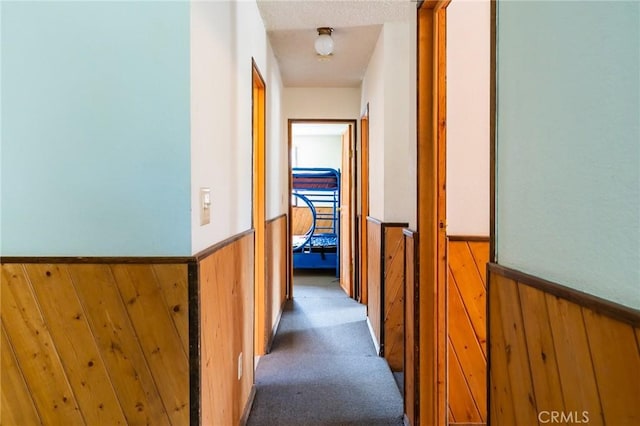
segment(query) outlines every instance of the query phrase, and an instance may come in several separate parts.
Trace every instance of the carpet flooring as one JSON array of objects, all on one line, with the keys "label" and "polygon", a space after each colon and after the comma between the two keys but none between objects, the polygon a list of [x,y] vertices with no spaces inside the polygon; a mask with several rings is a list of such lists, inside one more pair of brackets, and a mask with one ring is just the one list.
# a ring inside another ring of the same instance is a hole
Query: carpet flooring
[{"label": "carpet flooring", "polygon": [[403,401],[393,376],[385,360],[377,356],[368,330],[365,307],[346,296],[333,275],[305,273],[294,276],[294,300],[287,302],[273,344],[271,352],[260,359],[256,372],[256,394],[247,425],[254,426],[307,425],[403,425]]}]

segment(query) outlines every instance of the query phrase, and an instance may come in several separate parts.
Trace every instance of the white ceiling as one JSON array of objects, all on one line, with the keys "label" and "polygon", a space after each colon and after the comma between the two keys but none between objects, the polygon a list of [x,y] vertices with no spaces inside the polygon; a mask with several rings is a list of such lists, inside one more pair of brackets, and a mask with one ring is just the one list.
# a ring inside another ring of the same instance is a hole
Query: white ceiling
[{"label": "white ceiling", "polygon": [[[299,0],[295,1],[269,0],[258,0],[257,3],[282,74],[283,84],[287,87],[359,87],[362,80],[382,26],[386,22],[406,20],[416,12],[416,2],[409,0]],[[316,53],[313,46],[317,33],[316,28],[325,26],[333,27],[334,53],[328,58],[320,58]]]}]

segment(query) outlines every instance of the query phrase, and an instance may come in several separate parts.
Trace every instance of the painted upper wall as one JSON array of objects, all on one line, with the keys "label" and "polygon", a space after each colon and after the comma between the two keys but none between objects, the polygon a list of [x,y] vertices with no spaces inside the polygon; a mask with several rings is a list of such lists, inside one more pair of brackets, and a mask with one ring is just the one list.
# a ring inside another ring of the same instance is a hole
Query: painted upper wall
[{"label": "painted upper wall", "polygon": [[358,119],[360,116],[360,88],[294,88],[286,87],[283,91],[283,101],[284,119]]},{"label": "painted upper wall", "polygon": [[416,228],[416,39],[416,23],[414,15],[411,20],[384,24],[367,69],[363,83],[361,104],[363,109],[369,104],[369,155],[370,215],[385,222],[408,222],[410,227]]},{"label": "painted upper wall", "polygon": [[640,99],[640,2],[500,2],[498,6],[497,222],[498,263],[640,310]]},{"label": "painted upper wall", "polygon": [[[338,119],[357,120],[361,117],[360,102],[360,88],[300,88],[284,87],[282,94],[282,124],[284,128],[282,135],[282,141],[286,151],[288,147],[288,119]],[[282,164],[286,181],[284,185],[285,191],[288,191],[288,178],[287,171],[288,157],[285,157]],[[283,203],[283,208],[288,209],[288,198]],[[359,124],[357,131],[359,136]]]},{"label": "painted upper wall", "polygon": [[295,135],[292,139],[292,167],[314,167],[333,168],[337,170],[342,169],[342,137],[338,135]]},{"label": "painted upper wall", "polygon": [[283,109],[282,105],[283,89],[280,71],[272,49],[268,41],[267,68],[267,122],[266,185],[266,219],[272,219],[288,212],[288,171],[287,167],[289,156],[286,139],[286,127],[283,121]]},{"label": "painted upper wall", "polygon": [[2,2],[1,42],[2,70],[2,172],[1,204],[2,214],[2,256],[162,256],[190,254],[189,165],[189,4],[180,2]]},{"label": "painted upper wall", "polygon": [[453,1],[447,8],[447,159],[446,172],[447,234],[462,236],[489,236],[490,218],[490,71],[490,2],[486,0],[475,0],[471,1]]},{"label": "painted upper wall", "polygon": [[369,198],[368,215],[384,221],[385,171],[384,159],[385,151],[385,72],[384,61],[385,37],[386,25],[381,30],[375,47],[369,62],[362,85],[362,111],[368,111],[368,171],[369,177],[368,182]]},{"label": "painted upper wall", "polygon": [[[227,238],[252,228],[252,58],[266,83],[267,103],[266,177],[267,181],[267,218],[274,217],[286,211],[282,206],[287,182],[286,165],[284,175],[280,172],[286,153],[282,146],[280,106],[281,81],[277,64],[268,43],[265,30],[255,2],[192,2],[191,7],[191,196],[192,252],[196,253]],[[201,187],[211,188],[211,223],[201,227],[199,213],[199,192]]]}]

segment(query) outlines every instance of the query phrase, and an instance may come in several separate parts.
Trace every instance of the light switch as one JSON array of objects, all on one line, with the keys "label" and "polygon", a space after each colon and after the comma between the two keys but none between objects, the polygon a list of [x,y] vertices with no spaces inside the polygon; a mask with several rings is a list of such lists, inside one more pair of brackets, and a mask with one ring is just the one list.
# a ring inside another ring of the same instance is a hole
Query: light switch
[{"label": "light switch", "polygon": [[200,225],[202,226],[210,223],[211,199],[210,188],[206,187],[200,187]]}]

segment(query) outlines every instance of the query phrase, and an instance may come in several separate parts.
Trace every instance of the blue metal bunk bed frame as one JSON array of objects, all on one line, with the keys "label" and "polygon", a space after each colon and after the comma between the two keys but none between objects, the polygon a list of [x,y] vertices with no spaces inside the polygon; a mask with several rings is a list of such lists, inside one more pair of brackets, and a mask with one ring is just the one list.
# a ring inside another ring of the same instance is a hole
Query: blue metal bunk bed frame
[{"label": "blue metal bunk bed frame", "polygon": [[[335,268],[337,277],[339,274],[339,245],[340,223],[339,215],[340,197],[340,171],[330,168],[292,168],[292,195],[309,208],[312,215],[311,228],[303,235],[293,235],[293,269],[328,269]],[[330,212],[320,212],[319,207],[332,207]]]}]

